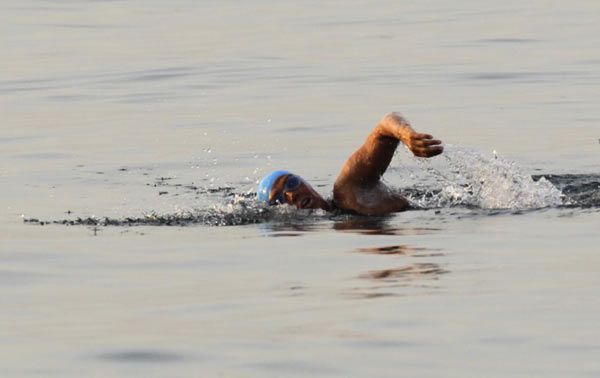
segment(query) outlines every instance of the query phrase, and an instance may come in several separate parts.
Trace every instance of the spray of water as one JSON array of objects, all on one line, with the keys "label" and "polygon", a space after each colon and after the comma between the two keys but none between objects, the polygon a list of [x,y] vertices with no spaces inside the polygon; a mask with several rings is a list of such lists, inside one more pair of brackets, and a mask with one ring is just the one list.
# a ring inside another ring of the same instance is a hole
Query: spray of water
[{"label": "spray of water", "polygon": [[427,186],[425,190],[408,195],[415,205],[427,208],[436,207],[459,206],[475,207],[485,209],[533,209],[559,205],[563,204],[563,194],[554,185],[544,178],[534,181],[530,175],[524,174],[516,163],[498,157],[495,152],[490,156],[486,156],[479,152],[464,147],[446,146],[444,154],[436,159],[418,159],[418,163],[423,173],[429,176],[425,181]]}]

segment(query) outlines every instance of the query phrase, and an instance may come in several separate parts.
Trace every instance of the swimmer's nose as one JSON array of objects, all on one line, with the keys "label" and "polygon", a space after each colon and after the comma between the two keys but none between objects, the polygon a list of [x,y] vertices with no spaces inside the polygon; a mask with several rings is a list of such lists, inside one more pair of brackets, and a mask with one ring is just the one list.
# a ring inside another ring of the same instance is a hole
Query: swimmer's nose
[{"label": "swimmer's nose", "polygon": [[285,192],[285,195],[286,203],[290,205],[294,205],[295,204],[295,200],[294,195],[292,192]]}]

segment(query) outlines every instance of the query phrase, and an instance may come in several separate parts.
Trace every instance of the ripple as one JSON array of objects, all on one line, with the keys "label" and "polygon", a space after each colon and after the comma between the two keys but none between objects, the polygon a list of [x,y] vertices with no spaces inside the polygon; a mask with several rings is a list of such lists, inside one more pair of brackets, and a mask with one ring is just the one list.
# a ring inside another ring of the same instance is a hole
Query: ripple
[{"label": "ripple", "polygon": [[414,247],[407,245],[393,245],[391,246],[378,247],[364,248],[360,248],[356,249],[356,252],[371,254],[388,255],[407,255],[415,257],[433,257],[444,256],[444,254],[439,252],[437,253],[422,253],[424,252],[437,250],[438,251],[441,249],[434,249],[419,247]]},{"label": "ripple", "polygon": [[185,359],[185,356],[179,354],[161,351],[151,350],[129,350],[127,351],[120,351],[103,353],[97,356],[98,359],[122,363],[163,363],[179,361]]},{"label": "ripple", "polygon": [[501,44],[505,43],[509,44],[513,43],[517,44],[522,43],[529,43],[540,42],[540,41],[535,39],[515,38],[492,38],[488,39],[482,39],[477,42],[490,43],[499,43]]},{"label": "ripple", "polygon": [[378,280],[383,280],[389,282],[395,282],[411,280],[415,278],[429,278],[436,279],[439,275],[448,273],[450,272],[442,268],[439,264],[433,263],[419,263],[398,268],[374,270],[360,276],[362,278]]}]

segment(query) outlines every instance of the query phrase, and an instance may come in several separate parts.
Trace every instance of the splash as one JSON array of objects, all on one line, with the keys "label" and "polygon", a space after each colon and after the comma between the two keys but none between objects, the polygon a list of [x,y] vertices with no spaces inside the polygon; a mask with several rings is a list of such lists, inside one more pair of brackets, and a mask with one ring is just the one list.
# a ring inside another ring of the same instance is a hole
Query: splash
[{"label": "splash", "polygon": [[272,221],[282,223],[290,222],[299,224],[304,222],[327,217],[326,213],[321,210],[313,210],[297,209],[287,206],[270,207],[256,202],[253,198],[249,199],[246,195],[235,195],[233,199],[228,200],[224,203],[218,203],[207,209],[199,209],[162,214],[151,211],[140,216],[115,218],[90,216],[67,219],[49,220],[42,220],[35,218],[23,218],[24,223],[43,225],[55,224],[73,226],[81,225],[88,226],[186,226],[191,225],[224,226],[247,225]]},{"label": "splash", "polygon": [[487,157],[477,151],[463,147],[447,146],[443,155],[435,161],[422,159],[417,159],[421,170],[429,176],[424,180],[427,184],[427,189],[414,191],[409,189],[407,195],[412,202],[423,208],[458,206],[474,207],[484,209],[533,209],[563,205],[565,197],[561,191],[545,178],[541,177],[536,181],[529,175],[524,174],[521,169],[516,163],[500,158],[494,153],[491,157]]}]

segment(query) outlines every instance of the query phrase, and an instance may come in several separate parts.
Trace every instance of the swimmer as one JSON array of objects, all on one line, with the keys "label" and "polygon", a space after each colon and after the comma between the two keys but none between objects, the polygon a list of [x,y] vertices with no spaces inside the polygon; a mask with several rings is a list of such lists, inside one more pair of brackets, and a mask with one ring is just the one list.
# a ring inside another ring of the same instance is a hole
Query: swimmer
[{"label": "swimmer", "polygon": [[322,209],[328,211],[339,209],[366,215],[378,215],[403,211],[411,207],[407,199],[395,192],[382,182],[381,178],[388,166],[399,143],[404,143],[415,156],[428,158],[441,154],[443,150],[442,142],[427,134],[417,133],[399,113],[388,113],[379,123],[370,134],[362,146],[349,157],[335,181],[332,201],[326,201],[301,177],[285,170],[277,170],[264,177],[258,186],[257,199],[273,205],[280,204],[292,205],[302,209]]}]

